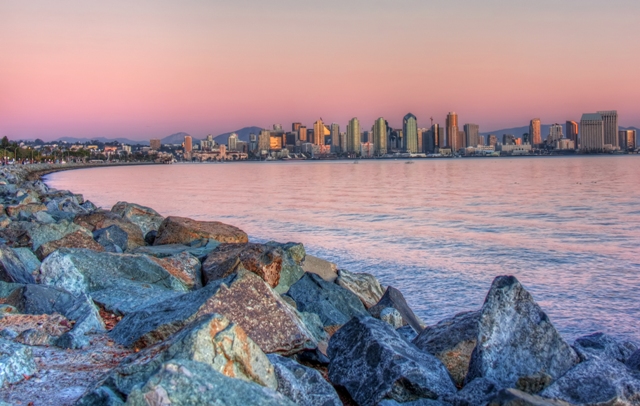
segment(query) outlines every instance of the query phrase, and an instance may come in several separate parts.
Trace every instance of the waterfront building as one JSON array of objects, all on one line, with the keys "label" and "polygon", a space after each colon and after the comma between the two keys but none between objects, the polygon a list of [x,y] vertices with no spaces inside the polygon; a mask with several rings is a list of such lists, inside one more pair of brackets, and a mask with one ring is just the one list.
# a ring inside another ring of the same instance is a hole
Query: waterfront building
[{"label": "waterfront building", "polygon": [[381,156],[387,154],[387,122],[381,117],[375,121],[373,128],[373,132],[374,156]]},{"label": "waterfront building", "polygon": [[358,119],[354,117],[349,122],[347,129],[347,152],[352,153],[359,153],[360,147],[361,132],[360,131],[360,124]]},{"label": "waterfront building", "polygon": [[575,146],[579,145],[578,144],[578,123],[574,121],[567,121],[565,127],[566,125],[566,128],[567,138],[573,141]]},{"label": "waterfront building", "polygon": [[292,131],[294,132],[298,132],[302,124],[299,122],[295,122],[293,123],[292,124]]},{"label": "waterfront building", "polygon": [[575,145],[574,141],[567,138],[562,138],[560,139],[555,141],[555,149],[560,150],[571,150],[575,149]]},{"label": "waterfront building", "polygon": [[432,136],[433,138],[434,148],[434,152],[435,152],[437,148],[445,148],[447,144],[446,141],[446,135],[444,129],[438,124],[433,124],[431,127]]},{"label": "waterfront building", "polygon": [[186,154],[190,154],[192,152],[193,148],[192,141],[192,137],[188,135],[184,137],[184,151]]},{"label": "waterfront building", "polygon": [[636,136],[636,130],[619,130],[619,145],[622,150],[633,150],[637,147]]},{"label": "waterfront building", "polygon": [[505,145],[516,145],[516,139],[514,135],[510,134],[503,134],[503,139],[502,144]]},{"label": "waterfront building", "polygon": [[541,121],[539,118],[535,118],[530,121],[529,132],[529,140],[532,146],[538,146],[542,144],[541,127]]},{"label": "waterfront building", "polygon": [[272,133],[269,138],[270,142],[269,149],[272,150],[279,150],[283,148],[283,144],[282,140],[283,140],[282,136],[277,133]]},{"label": "waterfront building", "polygon": [[360,156],[366,158],[372,158],[374,155],[375,148],[373,143],[365,142],[367,143],[361,143],[360,148]]},{"label": "waterfront building", "polygon": [[478,138],[478,146],[484,146],[485,144],[485,137],[483,135],[479,135]]},{"label": "waterfront building", "polygon": [[282,126],[281,124],[273,124],[273,131],[280,132],[282,132],[283,131]]},{"label": "waterfront building", "polygon": [[446,131],[446,144],[440,146],[441,148],[446,147],[451,148],[452,152],[457,151],[460,147],[458,144],[458,115],[454,112],[450,112],[447,116],[445,125]]},{"label": "waterfront building", "polygon": [[403,149],[407,152],[415,154],[419,152],[418,147],[418,129],[417,120],[416,116],[409,112],[403,119],[403,130],[404,142]]},{"label": "waterfront building", "polygon": [[597,113],[601,116],[603,121],[604,135],[604,145],[610,144],[613,149],[619,149],[618,134],[619,129],[618,122],[618,116],[617,111],[613,110],[611,111],[598,111]]},{"label": "waterfront building", "polygon": [[340,131],[339,124],[335,123],[332,123],[330,127],[331,143],[333,152],[338,153],[340,153],[342,147],[340,143]]},{"label": "waterfront building", "polygon": [[341,148],[340,152],[341,154],[345,152],[346,152],[347,146],[347,133],[344,131],[340,133],[340,142]]},{"label": "waterfront building", "polygon": [[298,136],[299,140],[303,143],[307,142],[307,127],[305,126],[300,126],[298,132]]},{"label": "waterfront building", "polygon": [[364,143],[373,143],[373,127],[371,131],[364,131],[363,133],[361,142]]},{"label": "waterfront building", "polygon": [[487,145],[491,146],[495,146],[494,147],[498,144],[498,140],[496,135],[492,134],[491,133],[488,137],[488,140]]},{"label": "waterfront building", "polygon": [[549,135],[547,138],[549,145],[554,145],[556,141],[557,141],[563,138],[563,129],[561,125],[556,123],[556,124],[551,125],[550,129],[549,130]]},{"label": "waterfront building", "polygon": [[258,140],[258,149],[260,154],[267,153],[270,147],[271,139],[270,141],[271,136],[271,132],[268,130],[262,130],[260,133]]},{"label": "waterfront building", "polygon": [[465,124],[464,129],[466,145],[468,147],[476,147],[480,145],[478,140],[479,138],[479,125],[475,124]]},{"label": "waterfront building", "polygon": [[313,142],[316,145],[324,145],[324,125],[322,120],[320,119],[315,122],[313,126],[314,137]]},{"label": "waterfront building", "polygon": [[237,148],[238,136],[236,133],[232,133],[228,138],[227,144],[228,146],[228,150],[231,151],[235,151],[239,150]]},{"label": "waterfront building", "polygon": [[627,145],[626,145],[628,150],[634,150],[638,148],[637,134],[637,130],[627,130]]},{"label": "waterfront building", "polygon": [[253,133],[252,132],[249,136],[249,147],[250,151],[254,151],[256,150],[258,146],[257,135]]},{"label": "waterfront building", "polygon": [[462,130],[458,130],[457,145],[460,145],[459,150],[466,148],[465,135],[464,131]]},{"label": "waterfront building", "polygon": [[580,138],[580,150],[586,152],[594,151],[595,152],[601,152],[604,148],[604,123],[602,117],[599,113],[588,113],[582,115],[579,128]]},{"label": "waterfront building", "polygon": [[525,155],[530,153],[532,146],[529,144],[521,145],[511,144],[507,145],[503,144],[498,144],[495,146],[496,150],[507,155]]},{"label": "waterfront building", "polygon": [[417,136],[418,142],[418,152],[420,153],[424,153],[425,151],[424,142],[425,134],[428,130],[425,128],[418,128],[417,132],[418,138]]},{"label": "waterfront building", "polygon": [[150,142],[150,148],[151,150],[155,150],[157,151],[161,149],[161,140],[159,139],[151,139]]}]

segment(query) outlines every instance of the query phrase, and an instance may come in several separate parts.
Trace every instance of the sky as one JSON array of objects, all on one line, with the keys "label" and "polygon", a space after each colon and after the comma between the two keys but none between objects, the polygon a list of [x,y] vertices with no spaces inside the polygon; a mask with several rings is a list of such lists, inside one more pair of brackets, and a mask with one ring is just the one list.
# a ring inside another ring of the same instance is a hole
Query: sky
[{"label": "sky", "polygon": [[343,0],[233,0],[134,1],[0,0],[0,135],[14,139],[55,139],[59,137],[124,137],[140,140],[163,137],[183,130],[198,138],[251,126],[270,127],[277,122],[287,128],[296,120],[310,127],[316,119],[339,123],[343,130],[350,118],[359,117],[363,129],[369,129],[377,117],[385,117],[393,127],[400,127],[405,113],[415,114],[421,127],[444,122],[448,111],[458,112],[460,124],[475,123],[484,131],[527,125],[531,118],[540,117],[543,123],[578,121],[582,113],[617,109],[621,126],[640,126],[640,0]]}]

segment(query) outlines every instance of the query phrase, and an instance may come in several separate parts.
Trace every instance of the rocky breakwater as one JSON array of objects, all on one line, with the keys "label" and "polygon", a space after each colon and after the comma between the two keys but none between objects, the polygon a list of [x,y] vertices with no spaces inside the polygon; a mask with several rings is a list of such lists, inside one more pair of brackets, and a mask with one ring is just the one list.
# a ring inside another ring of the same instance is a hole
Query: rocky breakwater
[{"label": "rocky breakwater", "polygon": [[526,289],[511,275],[494,279],[482,308],[456,315],[429,327],[415,315],[399,290],[382,286],[374,276],[337,269],[335,264],[307,255],[302,243],[253,243],[242,230],[217,222],[162,216],[150,208],[120,201],[110,210],[102,210],[72,192],[54,190],[33,177],[29,169],[16,167],[0,169],[0,386],[0,401],[18,404],[145,405],[180,405],[195,404],[250,405],[640,405],[640,352],[634,343],[617,341],[604,333],[594,333],[567,344]]}]

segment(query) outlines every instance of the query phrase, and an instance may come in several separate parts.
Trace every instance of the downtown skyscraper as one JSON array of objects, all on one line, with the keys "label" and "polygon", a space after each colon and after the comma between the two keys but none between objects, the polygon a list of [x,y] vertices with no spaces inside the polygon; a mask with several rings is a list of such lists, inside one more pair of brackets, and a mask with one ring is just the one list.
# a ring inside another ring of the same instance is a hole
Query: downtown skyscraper
[{"label": "downtown skyscraper", "polygon": [[542,145],[541,125],[541,121],[539,118],[535,118],[530,121],[529,132],[529,139],[532,146]]},{"label": "downtown skyscraper", "polygon": [[466,147],[477,147],[479,144],[479,125],[475,124],[464,124],[464,131],[466,140]]},{"label": "downtown skyscraper", "polygon": [[441,144],[440,148],[451,148],[452,152],[454,152],[462,148],[460,140],[458,140],[459,136],[458,123],[458,115],[454,112],[450,112],[447,116],[445,125],[446,133],[446,145],[442,146]]},{"label": "downtown skyscraper", "polygon": [[403,119],[404,150],[410,153],[418,153],[418,129],[417,120],[416,116],[409,112]]},{"label": "downtown skyscraper", "polygon": [[578,146],[578,123],[574,121],[567,121],[566,124],[566,134],[567,138],[573,141],[576,149]]},{"label": "downtown skyscraper", "polygon": [[601,152],[604,148],[604,122],[601,115],[597,112],[592,114],[583,114],[580,123],[580,150],[587,152],[593,151],[594,152]]},{"label": "downtown skyscraper", "polygon": [[614,111],[598,111],[597,113],[602,117],[604,130],[604,145],[611,145],[612,148],[616,149],[619,147],[618,130],[619,132],[618,120],[618,116],[617,111],[613,110]]},{"label": "downtown skyscraper", "polygon": [[386,122],[384,118],[380,117],[375,121],[373,131],[374,155],[379,156],[383,155],[387,153],[387,127]]},{"label": "downtown skyscraper", "polygon": [[332,123],[330,127],[331,143],[333,151],[333,152],[338,153],[342,152],[342,150],[343,146],[341,146],[340,141],[340,131],[339,124],[335,123]]},{"label": "downtown skyscraper", "polygon": [[323,121],[320,119],[314,123],[314,138],[313,143],[320,146],[324,145],[324,139],[325,127]]},{"label": "downtown skyscraper", "polygon": [[360,124],[358,119],[354,117],[349,122],[347,129],[347,153],[359,153],[360,150],[361,138]]}]

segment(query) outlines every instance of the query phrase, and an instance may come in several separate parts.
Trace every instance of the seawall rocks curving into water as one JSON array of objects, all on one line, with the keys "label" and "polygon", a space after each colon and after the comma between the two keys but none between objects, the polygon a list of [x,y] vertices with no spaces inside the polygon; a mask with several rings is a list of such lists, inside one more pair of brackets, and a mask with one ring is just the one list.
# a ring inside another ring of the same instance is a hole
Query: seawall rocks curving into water
[{"label": "seawall rocks curving into water", "polygon": [[38,178],[50,172],[96,165],[3,167],[0,176],[0,400],[10,403],[106,405],[167,405],[171,404],[280,405],[635,405],[640,404],[640,351],[635,343],[618,341],[606,334],[595,333],[567,343],[527,289],[514,276],[496,276],[480,309],[451,317],[429,326],[417,317],[397,288],[381,286],[374,276],[339,270],[335,264],[307,255],[303,244],[292,242],[253,243],[241,229],[221,222],[162,216],[151,208],[120,201],[110,210],[99,209],[80,194],[50,188]]}]

